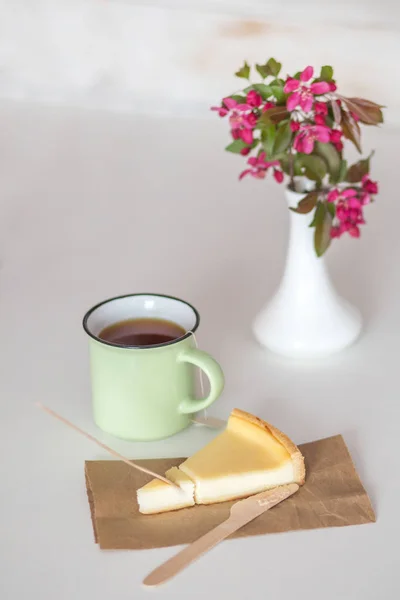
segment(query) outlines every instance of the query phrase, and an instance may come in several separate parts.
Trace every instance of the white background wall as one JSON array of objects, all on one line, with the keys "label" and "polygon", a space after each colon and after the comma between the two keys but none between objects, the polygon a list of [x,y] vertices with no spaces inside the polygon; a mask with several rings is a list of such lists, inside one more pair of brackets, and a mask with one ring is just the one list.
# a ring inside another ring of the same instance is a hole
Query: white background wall
[{"label": "white background wall", "polygon": [[365,96],[388,105],[387,122],[400,123],[400,85],[396,79],[400,49],[400,4],[394,0],[351,0],[344,2],[282,0],[240,0],[163,0],[143,1],[133,0],[0,0],[0,97],[132,111],[209,116],[208,107],[237,86],[233,73],[244,59],[261,62],[272,55],[283,62],[287,71],[297,70],[311,63],[317,66],[328,63],[334,66],[343,93]]}]

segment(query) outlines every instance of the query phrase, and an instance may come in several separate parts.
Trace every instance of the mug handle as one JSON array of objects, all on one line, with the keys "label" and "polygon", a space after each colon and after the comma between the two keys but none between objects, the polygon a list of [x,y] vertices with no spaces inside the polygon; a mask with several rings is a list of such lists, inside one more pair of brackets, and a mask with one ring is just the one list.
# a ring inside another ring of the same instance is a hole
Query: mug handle
[{"label": "mug handle", "polygon": [[197,399],[187,398],[181,402],[178,408],[179,412],[183,414],[188,414],[197,412],[206,408],[212,404],[220,395],[224,387],[224,374],[219,364],[207,353],[196,348],[191,348],[184,351],[178,357],[178,362],[186,362],[194,365],[204,371],[208,378],[210,383],[210,393],[205,399]]}]

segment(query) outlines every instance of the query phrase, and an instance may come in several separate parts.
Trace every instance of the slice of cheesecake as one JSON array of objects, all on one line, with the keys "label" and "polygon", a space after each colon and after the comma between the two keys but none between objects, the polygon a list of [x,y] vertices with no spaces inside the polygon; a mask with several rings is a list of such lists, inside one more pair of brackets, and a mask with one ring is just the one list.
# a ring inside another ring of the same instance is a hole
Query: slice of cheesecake
[{"label": "slice of cheesecake", "polygon": [[179,469],[189,476],[195,484],[195,501],[199,504],[210,504],[245,497],[281,485],[294,482],[300,485],[304,484],[305,470],[303,457],[297,447],[287,436],[271,425],[252,415],[235,408],[230,415],[226,429],[206,446],[179,466]]},{"label": "slice of cheesecake", "polygon": [[[189,487],[189,481],[193,484],[194,504],[208,504],[243,498],[277,486],[294,482],[300,485],[304,484],[305,474],[304,459],[298,448],[285,434],[261,419],[238,409],[234,409],[229,417],[226,429],[202,449],[181,464],[178,471],[186,476],[185,484]],[[170,486],[157,481],[152,481],[138,491],[139,508],[140,512],[159,512],[177,509],[179,490],[164,490]],[[158,495],[149,496],[154,489],[158,490]],[[175,494],[173,503],[171,497]]]},{"label": "slice of cheesecake", "polygon": [[176,467],[173,467],[164,474],[169,480],[179,485],[180,490],[156,478],[141,488],[137,490],[137,498],[140,512],[144,514],[151,514],[175,510],[195,505],[194,496],[194,483],[187,475]]}]

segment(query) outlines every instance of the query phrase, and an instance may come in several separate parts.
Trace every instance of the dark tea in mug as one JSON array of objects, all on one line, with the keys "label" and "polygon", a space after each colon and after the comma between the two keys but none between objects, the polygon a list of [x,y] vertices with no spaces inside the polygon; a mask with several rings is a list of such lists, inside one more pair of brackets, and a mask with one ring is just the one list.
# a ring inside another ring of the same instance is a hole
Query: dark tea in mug
[{"label": "dark tea in mug", "polygon": [[104,328],[97,337],[106,341],[124,346],[132,346],[143,347],[157,345],[167,343],[177,339],[185,335],[186,331],[180,325],[168,320],[153,318],[136,318],[117,322]]}]

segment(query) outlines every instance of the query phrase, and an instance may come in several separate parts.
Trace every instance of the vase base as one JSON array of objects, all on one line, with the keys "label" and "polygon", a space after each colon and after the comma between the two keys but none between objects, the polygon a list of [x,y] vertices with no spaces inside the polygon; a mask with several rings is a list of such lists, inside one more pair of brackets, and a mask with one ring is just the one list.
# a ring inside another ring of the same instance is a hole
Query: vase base
[{"label": "vase base", "polygon": [[360,312],[341,298],[334,313],[322,314],[312,320],[300,317],[289,310],[282,311],[277,303],[271,302],[256,318],[252,327],[254,336],[260,345],[277,354],[288,358],[309,359],[323,358],[337,353],[352,345],[359,337],[362,327],[362,317]]}]

